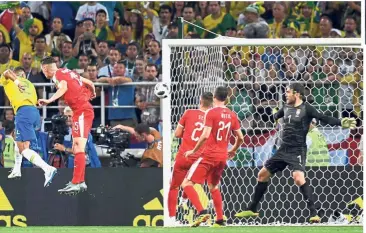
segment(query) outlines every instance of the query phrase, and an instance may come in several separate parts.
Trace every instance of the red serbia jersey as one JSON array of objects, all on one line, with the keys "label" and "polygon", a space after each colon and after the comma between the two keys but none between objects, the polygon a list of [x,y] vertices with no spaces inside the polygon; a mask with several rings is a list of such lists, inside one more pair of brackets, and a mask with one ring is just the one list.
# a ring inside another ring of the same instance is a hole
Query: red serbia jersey
[{"label": "red serbia jersey", "polygon": [[64,95],[64,99],[66,104],[73,110],[88,107],[92,107],[89,101],[91,97],[92,91],[90,90],[82,83],[80,75],[75,72],[65,68],[61,68],[56,71],[56,72],[53,78],[52,79],[56,86],[63,80],[67,82],[67,87],[68,89]]},{"label": "red serbia jersey", "polygon": [[[182,145],[180,145],[177,157],[180,156],[184,156],[185,152],[193,149],[198,141],[203,131],[204,125],[204,120],[205,112],[201,110],[197,109],[187,109],[180,120],[178,124],[184,128]],[[201,153],[201,149],[189,157],[194,158],[194,157],[198,158]]]},{"label": "red serbia jersey", "polygon": [[240,125],[236,114],[227,108],[225,107],[215,107],[207,111],[205,118],[205,127],[211,127],[211,132],[209,137],[205,144],[205,149],[204,149],[202,157],[206,158],[212,161],[226,161],[228,157],[228,145],[230,140],[231,132],[235,131],[240,129]]}]

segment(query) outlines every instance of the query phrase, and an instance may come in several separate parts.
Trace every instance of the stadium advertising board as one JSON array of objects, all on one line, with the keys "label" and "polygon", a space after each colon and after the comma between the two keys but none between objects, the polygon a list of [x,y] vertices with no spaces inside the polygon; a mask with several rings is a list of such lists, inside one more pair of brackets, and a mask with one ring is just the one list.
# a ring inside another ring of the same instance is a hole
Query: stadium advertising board
[{"label": "stadium advertising board", "polygon": [[[22,179],[9,181],[7,177],[9,169],[0,169],[0,226],[22,226],[87,226],[163,226],[163,192],[162,169],[114,168],[87,169],[87,176],[88,192],[73,196],[64,196],[57,193],[58,189],[68,182],[72,174],[72,169],[61,169],[51,186],[47,188],[43,187],[43,174],[41,169],[23,169]],[[345,210],[347,204],[362,195],[362,175],[361,167],[340,167],[317,168],[307,171],[308,179],[315,190],[318,199],[317,204],[321,203],[328,216],[334,210]],[[261,207],[261,222],[265,224],[271,222],[304,222],[307,216],[306,204],[290,177],[290,170],[285,170],[283,175],[274,177],[270,183],[279,183],[284,185],[269,185],[269,191],[264,197]],[[226,170],[227,175],[223,182],[222,190],[225,208],[225,215],[230,216],[242,209],[250,201],[256,181],[255,177],[258,172],[258,168],[243,168],[239,170]],[[179,208],[178,219],[191,224],[194,217],[194,209],[189,205]],[[210,195],[204,194],[204,190],[197,185],[196,190],[200,193],[201,200],[205,208],[212,210]],[[246,174],[239,175],[247,178],[237,181],[238,172]],[[237,186],[230,185],[233,181],[237,182]],[[246,186],[238,182],[246,183]]]},{"label": "stadium advertising board", "polygon": [[87,225],[94,226],[131,226],[136,225],[145,226],[159,226],[163,225],[162,169],[146,168],[109,168],[87,169],[86,181],[88,186],[88,192],[83,193],[76,196],[66,196],[58,194],[57,190],[63,187],[72,178],[72,169],[60,169],[53,182],[48,188],[43,188],[44,176],[40,169],[29,168],[22,170],[22,180],[8,180],[7,177],[9,173],[9,169],[0,169],[0,227],[23,226],[83,226]]}]

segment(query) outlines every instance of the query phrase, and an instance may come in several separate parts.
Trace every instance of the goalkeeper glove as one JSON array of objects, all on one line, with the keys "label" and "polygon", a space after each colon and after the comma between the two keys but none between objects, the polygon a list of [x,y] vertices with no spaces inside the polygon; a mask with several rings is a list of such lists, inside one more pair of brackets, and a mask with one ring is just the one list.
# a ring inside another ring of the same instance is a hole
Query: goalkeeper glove
[{"label": "goalkeeper glove", "polygon": [[[280,108],[276,107],[272,109],[272,115],[274,118],[274,115],[280,110],[278,109]],[[275,120],[274,123],[275,128],[276,127],[278,123],[278,120]]]},{"label": "goalkeeper glove", "polygon": [[342,128],[346,128],[355,129],[356,127],[356,122],[355,118],[342,118],[341,123]]}]

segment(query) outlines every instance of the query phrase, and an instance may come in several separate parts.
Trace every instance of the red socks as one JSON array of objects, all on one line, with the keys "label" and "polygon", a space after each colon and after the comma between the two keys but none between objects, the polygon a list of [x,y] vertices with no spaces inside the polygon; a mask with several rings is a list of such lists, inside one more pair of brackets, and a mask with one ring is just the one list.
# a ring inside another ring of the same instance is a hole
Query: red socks
[{"label": "red socks", "polygon": [[184,189],[184,193],[186,194],[188,198],[191,202],[192,204],[196,209],[198,213],[199,213],[204,210],[202,205],[199,199],[199,197],[193,186],[186,186]]},{"label": "red socks", "polygon": [[75,154],[74,165],[74,169],[72,182],[73,184],[77,184],[83,182],[84,182],[85,170],[86,161],[84,152],[80,152]]},{"label": "red socks", "polygon": [[215,210],[217,216],[216,221],[221,220],[223,220],[223,205],[221,193],[219,189],[215,189],[211,190],[211,195],[212,197]]},{"label": "red socks", "polygon": [[169,190],[168,199],[168,205],[169,217],[175,217],[176,215],[176,211],[177,201],[179,189],[171,189]]}]

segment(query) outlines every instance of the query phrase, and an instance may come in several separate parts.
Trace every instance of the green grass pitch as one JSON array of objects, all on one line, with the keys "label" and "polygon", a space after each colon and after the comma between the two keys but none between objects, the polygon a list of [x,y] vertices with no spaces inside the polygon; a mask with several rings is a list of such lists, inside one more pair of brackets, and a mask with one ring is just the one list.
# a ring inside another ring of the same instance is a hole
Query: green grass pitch
[{"label": "green grass pitch", "polygon": [[344,227],[340,226],[324,227],[316,227],[310,226],[302,227],[280,226],[258,227],[237,227],[215,228],[202,227],[198,228],[173,228],[151,227],[104,227],[37,227],[19,228],[13,227],[0,229],[0,233],[111,233],[115,232],[138,233],[211,233],[219,232],[232,233],[241,233],[245,232],[254,233],[362,233],[362,226],[348,226]]}]

